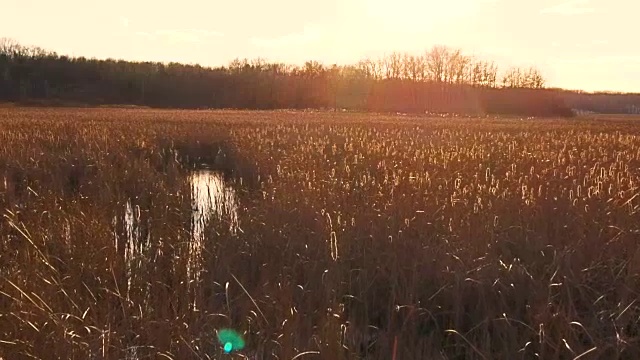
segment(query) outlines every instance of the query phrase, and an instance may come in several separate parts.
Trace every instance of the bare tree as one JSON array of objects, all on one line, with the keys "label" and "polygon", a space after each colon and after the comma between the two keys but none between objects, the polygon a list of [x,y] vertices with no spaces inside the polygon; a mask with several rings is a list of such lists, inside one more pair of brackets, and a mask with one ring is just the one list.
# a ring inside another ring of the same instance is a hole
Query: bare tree
[{"label": "bare tree", "polygon": [[472,59],[468,56],[462,54],[460,50],[455,51],[455,56],[449,60],[454,64],[452,64],[453,76],[454,82],[458,84],[469,83],[468,70]]},{"label": "bare tree", "polygon": [[379,61],[375,61],[367,58],[358,62],[356,66],[365,74],[367,78],[378,80],[383,77],[382,66]]},{"label": "bare tree", "polygon": [[545,82],[544,78],[543,77],[538,69],[534,67],[530,67],[526,73],[525,77],[526,79],[526,87],[539,89],[543,87]]},{"label": "bare tree", "polygon": [[380,70],[381,76],[381,78],[385,78],[387,79],[391,78],[391,68],[388,60],[386,56],[383,56],[378,59],[377,63]]},{"label": "bare tree", "polygon": [[532,67],[526,70],[516,67],[512,67],[505,72],[502,79],[502,83],[503,87],[516,88],[531,88],[538,89],[543,87],[545,82],[541,74],[536,68]]},{"label": "bare tree", "polygon": [[15,58],[27,55],[27,47],[21,45],[14,40],[7,38],[0,38],[0,54],[3,54],[9,57]]},{"label": "bare tree", "polygon": [[422,81],[424,73],[423,68],[422,59],[421,57],[412,55],[405,53],[402,60],[403,66],[403,78],[411,80],[415,82]]},{"label": "bare tree", "polygon": [[238,73],[243,71],[248,65],[248,60],[246,59],[240,60],[242,59],[236,58],[232,60],[228,66],[229,71],[232,73]]},{"label": "bare tree", "polygon": [[468,77],[467,82],[473,86],[488,87],[496,87],[497,67],[494,63],[490,63],[486,61],[470,61],[467,69]]},{"label": "bare tree", "polygon": [[382,78],[381,68],[377,62],[370,59],[366,59],[358,62],[357,67],[365,74],[367,78],[378,80]]},{"label": "bare tree", "polygon": [[469,84],[473,86],[481,86],[482,84],[482,74],[483,76],[482,67],[482,62],[478,61],[474,61],[469,67]]},{"label": "bare tree", "polygon": [[430,80],[437,82],[444,82],[445,80],[446,68],[449,56],[449,50],[447,47],[438,45],[440,46],[434,46],[431,50],[427,52],[425,56],[426,60],[426,65],[428,72]]},{"label": "bare tree", "polygon": [[304,67],[302,70],[302,72],[305,77],[314,78],[321,76],[325,71],[324,65],[323,65],[317,61],[306,61]]},{"label": "bare tree", "polygon": [[370,59],[367,59],[368,64],[371,70],[372,75],[375,80],[379,80],[381,79],[383,75],[382,68],[379,64],[379,63]]},{"label": "bare tree", "polygon": [[488,62],[485,62],[483,68],[483,80],[484,86],[490,87],[494,88],[497,87],[497,77],[498,69],[495,63],[493,62],[489,64]]},{"label": "bare tree", "polygon": [[256,58],[252,60],[251,59],[250,65],[253,70],[262,71],[267,70],[268,64],[266,60],[262,58]]},{"label": "bare tree", "polygon": [[399,53],[393,52],[388,58],[388,65],[390,69],[390,78],[393,79],[400,79],[402,74],[402,57]]},{"label": "bare tree", "polygon": [[457,74],[457,70],[458,64],[457,66],[458,59],[461,55],[460,50],[447,50],[447,56],[444,58],[445,62],[445,82],[450,84],[455,82],[455,78]]},{"label": "bare tree", "polygon": [[502,83],[503,87],[511,88],[515,88],[522,87],[522,73],[520,69],[516,67],[512,67],[505,72],[502,79]]}]

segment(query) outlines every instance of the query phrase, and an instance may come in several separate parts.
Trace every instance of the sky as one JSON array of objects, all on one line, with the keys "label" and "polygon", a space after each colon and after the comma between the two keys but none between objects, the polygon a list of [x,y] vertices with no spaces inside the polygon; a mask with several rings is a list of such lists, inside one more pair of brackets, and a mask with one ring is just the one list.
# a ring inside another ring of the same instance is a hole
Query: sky
[{"label": "sky", "polygon": [[268,61],[302,64],[309,59],[328,64],[350,64],[364,58],[376,58],[395,51],[421,54],[435,45],[446,45],[483,60],[493,60],[503,69],[513,66],[536,66],[547,79],[547,86],[590,91],[617,91],[640,92],[640,48],[634,39],[637,33],[634,25],[640,18],[640,1],[630,0],[328,0],[318,1],[292,0],[182,0],[169,2],[162,0],[0,0],[3,15],[0,24],[0,36],[15,40],[24,45],[34,45],[66,55],[144,61],[179,62],[214,66],[227,65],[235,58],[262,58]]}]

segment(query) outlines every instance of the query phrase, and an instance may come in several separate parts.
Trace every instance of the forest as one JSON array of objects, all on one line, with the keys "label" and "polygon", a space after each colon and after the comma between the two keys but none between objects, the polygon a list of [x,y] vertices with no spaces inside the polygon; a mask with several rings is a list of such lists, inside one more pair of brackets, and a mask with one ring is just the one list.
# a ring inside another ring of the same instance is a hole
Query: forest
[{"label": "forest", "polygon": [[0,39],[0,101],[29,105],[62,106],[133,105],[163,108],[305,109],[309,108],[380,112],[425,113],[450,113],[471,115],[570,116],[580,112],[613,113],[640,113],[640,94],[594,94],[545,88],[545,79],[537,68],[510,68],[500,71],[495,62],[480,60],[464,54],[462,50],[438,45],[420,55],[394,52],[379,59],[364,59],[353,65],[325,65],[316,61],[308,61],[302,66],[271,62],[261,59],[235,59],[226,66],[212,68],[188,64],[76,58],[66,56],[34,46],[25,46],[9,39]]}]

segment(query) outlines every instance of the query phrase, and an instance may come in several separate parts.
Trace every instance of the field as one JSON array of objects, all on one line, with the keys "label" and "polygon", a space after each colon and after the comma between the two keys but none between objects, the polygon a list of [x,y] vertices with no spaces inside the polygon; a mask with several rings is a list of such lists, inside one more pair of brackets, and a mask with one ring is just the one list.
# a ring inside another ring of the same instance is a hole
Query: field
[{"label": "field", "polygon": [[[165,111],[142,109],[50,109],[0,108],[0,358],[5,359],[554,359],[640,359],[640,118],[554,119],[435,118],[330,112]],[[244,333],[246,348],[226,355],[215,335],[221,328],[232,328]]]}]

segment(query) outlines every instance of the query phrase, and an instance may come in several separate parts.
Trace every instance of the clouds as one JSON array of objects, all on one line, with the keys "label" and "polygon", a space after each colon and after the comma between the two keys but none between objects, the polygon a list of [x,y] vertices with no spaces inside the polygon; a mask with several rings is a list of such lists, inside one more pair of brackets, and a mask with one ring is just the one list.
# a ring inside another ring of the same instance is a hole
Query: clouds
[{"label": "clouds", "polygon": [[[611,66],[622,67],[626,66],[635,68],[640,62],[640,55],[599,55],[601,56],[574,58],[564,58],[556,59],[556,63],[561,64],[584,65],[598,65],[602,68],[608,69]],[[609,66],[607,67],[602,67],[603,64]]]},{"label": "clouds", "polygon": [[128,18],[124,16],[120,16],[118,19],[119,22],[121,27],[126,28],[128,28],[130,23],[130,22]]},{"label": "clouds", "polygon": [[291,33],[285,35],[273,37],[253,37],[250,39],[250,43],[255,46],[263,48],[282,48],[300,46],[315,42],[316,42],[322,38],[322,31],[318,26],[304,26],[303,31]]},{"label": "clouds", "polygon": [[149,22],[131,21],[129,17],[121,15],[116,19],[120,27],[120,32],[129,36],[133,35],[135,37],[150,41],[168,42],[173,44],[184,43],[199,43],[209,41],[216,38],[220,38],[224,36],[223,32],[197,28],[186,28],[162,29],[150,30],[144,29],[145,25],[149,25]]},{"label": "clouds", "polygon": [[539,13],[546,14],[575,15],[587,14],[595,12],[595,8],[589,5],[590,0],[572,0],[560,4],[542,9]]},{"label": "clouds", "polygon": [[606,46],[610,44],[610,41],[603,39],[593,39],[588,41],[555,41],[551,42],[551,46],[554,48],[570,49],[574,50],[575,49],[583,49],[595,51],[601,49]]},{"label": "clouds", "polygon": [[198,43],[212,40],[213,39],[225,36],[222,32],[200,29],[162,29],[149,32],[143,31],[139,31],[135,32],[135,35],[146,38],[150,40],[161,40],[173,43]]},{"label": "clouds", "polygon": [[473,18],[483,11],[489,9],[497,4],[497,0],[450,0],[446,1],[438,0],[398,0],[394,1],[382,0],[360,0],[362,9],[358,11],[354,11],[354,15],[362,13],[364,23],[372,22],[376,25],[387,30],[401,31],[409,33],[423,32],[440,29],[444,26],[449,31],[461,23]]}]

